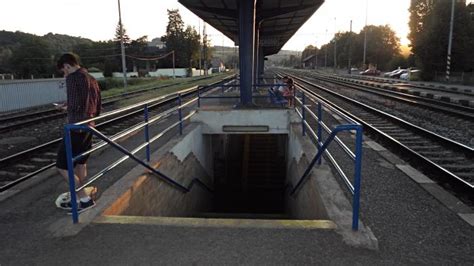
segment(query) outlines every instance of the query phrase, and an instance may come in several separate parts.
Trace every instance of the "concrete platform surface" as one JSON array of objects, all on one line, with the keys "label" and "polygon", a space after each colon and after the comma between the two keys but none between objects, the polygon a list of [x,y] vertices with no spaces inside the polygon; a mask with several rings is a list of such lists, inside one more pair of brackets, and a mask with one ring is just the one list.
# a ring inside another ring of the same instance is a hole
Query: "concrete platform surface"
[{"label": "concrete platform surface", "polygon": [[[68,215],[64,211],[54,207],[54,199],[67,188],[63,181],[52,169],[28,184],[23,185],[16,194],[0,202],[0,265],[21,265],[25,264],[46,265],[71,264],[117,265],[166,264],[230,265],[253,264],[277,265],[286,264],[334,264],[338,265],[371,264],[395,265],[410,264],[449,265],[453,264],[472,265],[474,261],[474,227],[456,213],[449,209],[399,169],[400,161],[392,162],[365,144],[364,153],[361,205],[361,219],[373,231],[379,242],[379,251],[374,251],[352,247],[344,244],[341,236],[332,230],[316,230],[305,228],[258,228],[250,227],[228,228],[217,226],[184,226],[177,224],[140,224],[102,223],[98,220],[87,225],[76,235],[57,237],[47,228]],[[115,182],[120,175],[134,166],[134,162],[128,162],[108,175],[96,185],[102,190]],[[99,155],[101,160],[91,159],[90,171],[99,170],[102,164],[117,157],[116,152],[106,150]],[[464,219],[471,219],[471,215],[464,215]]]}]

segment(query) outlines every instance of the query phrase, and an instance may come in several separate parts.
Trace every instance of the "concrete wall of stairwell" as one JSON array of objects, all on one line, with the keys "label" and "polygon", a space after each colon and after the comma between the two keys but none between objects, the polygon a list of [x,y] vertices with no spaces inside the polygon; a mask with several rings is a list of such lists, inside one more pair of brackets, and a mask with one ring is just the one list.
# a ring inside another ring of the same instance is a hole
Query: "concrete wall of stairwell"
[{"label": "concrete wall of stairwell", "polygon": [[[184,193],[180,190],[176,189],[155,176],[144,171],[141,175],[137,177],[131,186],[124,189],[124,193],[104,212],[104,215],[158,216],[180,216],[182,217],[191,216],[197,212],[207,212],[210,205],[211,195],[212,194],[196,183],[189,193]],[[207,172],[201,164],[202,158],[199,160],[196,154],[200,155],[205,154],[205,146],[199,146],[200,143],[207,143],[196,138],[202,137],[200,124],[193,124],[185,128],[182,137],[175,138],[169,142],[153,155],[154,164],[158,170],[172,178],[181,184],[188,185],[193,178],[199,178],[209,185],[212,185],[212,181]],[[189,139],[195,139],[194,145],[184,145],[189,142]],[[199,151],[194,154],[193,149]]]},{"label": "concrete wall of stairwell", "polygon": [[[315,175],[327,175],[331,172],[326,165],[325,170],[323,170],[316,168],[313,169],[312,173],[300,190],[293,196],[286,194],[286,211],[293,219],[328,219],[328,215],[320,196],[321,194],[316,183],[314,181]],[[316,150],[315,146],[308,137],[302,137],[301,124],[293,123],[290,128],[288,139],[287,172],[286,180],[295,186],[305,171],[314,153],[308,154],[310,149]]]},{"label": "concrete wall of stairwell", "polygon": [[[202,132],[205,134],[229,134],[229,132],[223,132],[223,126],[228,125],[259,126],[268,126],[270,132],[264,132],[264,134],[288,134],[289,130],[289,123],[299,121],[297,115],[292,111],[288,109],[271,109],[267,110],[263,109],[253,110],[239,110],[225,109],[221,107],[219,110],[200,110],[196,115],[191,118],[191,121],[195,122],[199,122],[203,124]],[[248,132],[239,132],[242,134],[251,134]]]}]

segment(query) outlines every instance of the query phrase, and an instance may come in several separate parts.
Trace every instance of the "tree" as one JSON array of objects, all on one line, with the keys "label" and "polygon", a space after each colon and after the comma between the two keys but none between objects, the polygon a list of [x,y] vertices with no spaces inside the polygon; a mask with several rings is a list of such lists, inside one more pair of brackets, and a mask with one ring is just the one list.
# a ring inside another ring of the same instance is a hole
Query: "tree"
[{"label": "tree", "polygon": [[[428,80],[433,79],[436,71],[446,71],[447,50],[449,39],[449,30],[451,14],[451,1],[435,1],[431,3],[421,0],[413,0],[409,10],[410,12],[410,31],[409,38],[411,42],[412,51],[415,56],[417,64],[422,70],[422,78]],[[469,10],[463,2],[456,3],[455,10],[452,46],[452,57],[451,71],[467,71],[472,70],[474,63],[474,32],[474,23],[470,18]]]},{"label": "tree", "polygon": [[379,26],[369,25],[358,33],[350,32],[338,32],[329,43],[322,45],[319,51],[320,56],[318,62],[318,66],[325,66],[330,67],[334,66],[334,45],[336,45],[337,65],[344,68],[348,67],[348,60],[351,55],[351,66],[358,66],[362,67],[363,61],[363,57],[364,35],[366,30],[368,39],[367,46],[366,63],[373,65],[380,69],[391,69],[391,62],[401,55],[400,47],[400,41],[393,30],[388,26]]},{"label": "tree", "polygon": [[134,72],[137,71],[137,68],[146,64],[144,62],[136,59],[138,56],[138,58],[144,56],[146,51],[145,51],[148,44],[148,36],[145,35],[135,40],[131,41],[128,48],[128,54],[131,56],[131,60],[127,60],[127,64],[128,64],[127,68],[129,69],[133,69]]},{"label": "tree", "polygon": [[211,49],[210,44],[210,39],[208,39],[208,35],[206,34],[203,35],[202,52],[202,59],[203,61],[201,65],[204,69],[205,67],[205,73],[207,76],[207,71],[206,66],[208,69],[211,63],[211,60],[213,56],[213,49]]},{"label": "tree", "polygon": [[118,22],[116,28],[115,32],[115,36],[114,41],[118,43],[120,46],[121,37],[123,33],[123,40],[124,44],[128,44],[130,43],[130,39],[128,35],[124,26],[122,24],[122,32],[120,29],[120,22]]},{"label": "tree", "polygon": [[364,37],[365,31],[367,31],[367,45],[366,62],[376,66],[380,69],[388,69],[389,63],[392,59],[400,54],[400,39],[396,35],[394,31],[387,25],[383,26],[376,26],[370,25],[365,27],[358,35],[358,42],[362,45],[358,45],[363,47]]},{"label": "tree", "polygon": [[[189,61],[186,57],[184,53],[181,52],[185,50],[184,35],[184,23],[182,19],[178,9],[173,9],[171,10],[167,10],[168,16],[169,21],[166,30],[166,35],[162,36],[161,40],[166,43],[167,50],[168,52],[175,51],[175,67],[183,67],[187,66]],[[167,59],[168,65],[172,65],[171,58]]]},{"label": "tree", "polygon": [[306,46],[302,53],[302,57],[301,57],[303,60],[309,56],[318,54],[319,51],[317,47],[312,45],[307,45],[309,46]]},{"label": "tree", "polygon": [[184,55],[189,61],[189,68],[196,67],[198,66],[200,45],[200,37],[195,28],[191,27],[192,26],[187,26],[183,36],[184,37],[185,45]]},{"label": "tree", "polygon": [[[184,23],[177,9],[172,10],[168,10],[168,14],[169,20],[166,31],[166,35],[162,36],[161,41],[166,42],[167,52],[175,51],[175,67],[190,67],[198,65],[200,41],[200,36],[195,29],[188,25],[184,30]],[[171,63],[169,58],[167,62]]]},{"label": "tree", "polygon": [[11,67],[13,73],[18,77],[29,78],[33,75],[37,77],[53,74],[55,69],[54,58],[51,54],[47,43],[39,37],[33,35],[24,38],[19,46],[13,49],[9,64]]}]

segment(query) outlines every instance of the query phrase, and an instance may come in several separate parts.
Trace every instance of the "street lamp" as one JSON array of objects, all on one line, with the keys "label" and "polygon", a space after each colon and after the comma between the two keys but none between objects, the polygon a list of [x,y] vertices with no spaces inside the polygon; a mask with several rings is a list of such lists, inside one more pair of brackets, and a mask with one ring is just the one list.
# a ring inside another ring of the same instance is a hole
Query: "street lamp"
[{"label": "street lamp", "polygon": [[122,61],[122,65],[124,81],[124,88],[127,88],[127,76],[126,72],[127,72],[126,68],[125,55],[125,51],[123,37],[123,27],[121,17],[121,15],[120,0],[118,0],[119,21],[120,35],[121,53]]},{"label": "street lamp", "polygon": [[351,53],[352,47],[351,48],[352,44],[352,20],[350,20],[350,28],[349,43],[349,47],[348,51],[349,49],[348,62],[348,73],[351,74],[351,55],[352,51]]},{"label": "street lamp", "polygon": [[363,58],[363,66],[365,70],[366,62],[366,58],[367,40],[367,26],[368,8],[368,0],[366,0],[366,12],[364,32],[364,41]]},{"label": "street lamp", "polygon": [[451,55],[452,44],[453,30],[454,18],[455,0],[452,0],[451,15],[450,23],[449,40],[447,56],[446,78],[446,81],[449,82],[450,76]]},{"label": "street lamp", "polygon": [[336,38],[337,29],[336,18],[334,18],[335,23],[335,27],[334,42],[334,72],[336,72],[337,62],[337,36]]},{"label": "street lamp", "polygon": [[[324,64],[325,68],[325,72],[326,71],[327,65],[327,50],[329,42],[325,47],[325,66]],[[326,28],[326,41],[327,39],[327,35],[328,31]]]}]

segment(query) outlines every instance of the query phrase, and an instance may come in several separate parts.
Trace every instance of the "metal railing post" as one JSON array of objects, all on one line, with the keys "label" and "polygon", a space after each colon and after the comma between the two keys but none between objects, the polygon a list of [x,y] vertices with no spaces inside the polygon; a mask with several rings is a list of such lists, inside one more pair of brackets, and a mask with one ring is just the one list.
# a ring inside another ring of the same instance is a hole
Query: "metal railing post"
[{"label": "metal railing post", "polygon": [[179,126],[179,134],[182,135],[182,131],[183,127],[182,122],[182,110],[181,105],[182,103],[181,94],[178,94],[178,107],[179,123],[180,121]]},{"label": "metal railing post", "polygon": [[197,107],[200,108],[200,93],[201,87],[198,87],[198,96],[197,103]]},{"label": "metal railing post", "polygon": [[150,162],[150,151],[149,134],[149,123],[148,125],[149,119],[149,115],[148,104],[146,104],[144,108],[144,112],[145,128],[145,139],[147,144],[146,149],[146,157],[148,162]]},{"label": "metal railing post", "polygon": [[355,162],[354,183],[353,206],[353,214],[352,229],[356,231],[358,230],[359,211],[360,199],[361,174],[362,152],[362,142],[363,134],[361,125],[356,125],[356,141]]},{"label": "metal railing post", "polygon": [[78,223],[78,214],[77,197],[75,187],[74,162],[73,164],[72,146],[71,135],[69,124],[64,127],[65,140],[67,165],[68,169],[69,188],[70,192],[70,197],[72,209],[71,211],[72,213],[73,222],[74,224]]},{"label": "metal railing post", "polygon": [[[317,126],[317,143],[318,151],[321,147],[321,143],[323,142],[322,137],[322,124],[321,126],[322,120],[322,103],[318,101],[317,104],[317,119],[318,117]],[[318,166],[319,165],[321,164],[321,160],[320,158],[317,162]]]},{"label": "metal railing post", "polygon": [[302,136],[303,136],[307,135],[305,133],[306,128],[305,127],[305,121],[306,117],[305,112],[305,95],[303,91],[302,93]]}]

